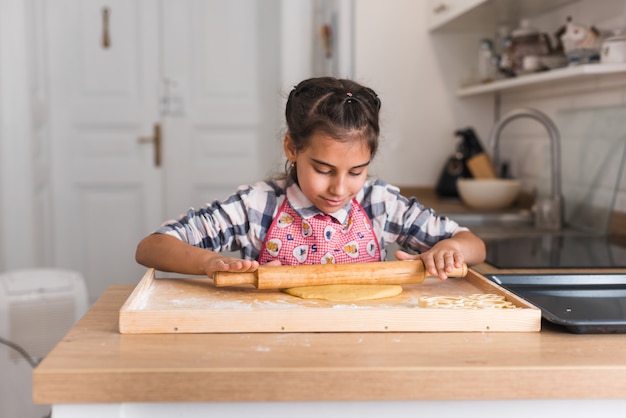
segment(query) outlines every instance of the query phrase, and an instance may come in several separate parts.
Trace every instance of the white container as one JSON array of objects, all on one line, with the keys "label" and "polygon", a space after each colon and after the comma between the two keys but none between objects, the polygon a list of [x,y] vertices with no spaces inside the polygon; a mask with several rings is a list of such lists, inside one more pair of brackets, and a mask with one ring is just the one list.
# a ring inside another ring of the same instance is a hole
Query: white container
[{"label": "white container", "polygon": [[468,206],[475,209],[490,210],[495,210],[507,208],[513,204],[519,193],[521,184],[519,180],[509,179],[485,179],[459,178],[457,181],[457,188],[462,201]]},{"label": "white container", "polygon": [[626,35],[621,35],[608,38],[603,42],[601,50],[601,63],[622,63],[626,62]]},{"label": "white container", "polygon": [[[76,271],[48,268],[40,268],[0,272],[0,337],[20,346],[26,353],[21,353],[0,344],[0,417],[38,417],[47,416],[51,407],[43,405],[35,405],[32,400],[32,367],[31,362],[36,363],[47,354],[63,337],[80,317],[88,310],[88,299],[84,277]],[[27,352],[29,359],[25,358]]]}]

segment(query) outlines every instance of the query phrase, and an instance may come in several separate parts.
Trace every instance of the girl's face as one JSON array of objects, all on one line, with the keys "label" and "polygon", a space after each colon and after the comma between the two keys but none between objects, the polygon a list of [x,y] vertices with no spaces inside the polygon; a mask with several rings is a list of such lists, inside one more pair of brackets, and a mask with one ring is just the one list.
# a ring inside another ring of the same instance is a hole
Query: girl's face
[{"label": "girl's face", "polygon": [[346,142],[341,142],[323,133],[314,133],[310,141],[310,145],[303,151],[297,152],[291,139],[288,134],[284,142],[284,148],[288,160],[296,165],[298,182],[303,193],[318,209],[325,213],[333,213],[340,209],[360,191],[366,180],[371,153],[365,140],[354,140]]}]

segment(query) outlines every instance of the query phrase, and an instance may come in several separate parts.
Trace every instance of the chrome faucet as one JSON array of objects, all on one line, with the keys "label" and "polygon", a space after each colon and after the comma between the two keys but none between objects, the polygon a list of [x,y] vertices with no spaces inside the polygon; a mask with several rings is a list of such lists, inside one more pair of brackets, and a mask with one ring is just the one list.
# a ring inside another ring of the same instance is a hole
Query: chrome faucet
[{"label": "chrome faucet", "polygon": [[551,146],[551,162],[552,192],[550,197],[542,197],[536,196],[534,208],[533,207],[535,228],[554,231],[561,229],[563,224],[563,208],[564,204],[561,189],[561,175],[560,134],[554,122],[545,114],[533,108],[519,108],[513,110],[501,117],[492,130],[489,141],[490,151],[495,164],[498,160],[498,145],[503,128],[510,122],[515,119],[522,118],[530,118],[535,120],[542,124],[546,129],[550,138]]}]

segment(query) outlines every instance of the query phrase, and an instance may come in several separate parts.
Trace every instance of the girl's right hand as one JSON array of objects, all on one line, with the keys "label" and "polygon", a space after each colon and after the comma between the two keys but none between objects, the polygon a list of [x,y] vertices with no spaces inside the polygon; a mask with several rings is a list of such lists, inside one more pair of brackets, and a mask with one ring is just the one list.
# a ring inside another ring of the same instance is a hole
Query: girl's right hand
[{"label": "girl's right hand", "polygon": [[[244,260],[239,258],[231,257],[205,249],[196,247],[182,241],[175,237],[164,234],[151,234],[143,239],[138,245],[136,253],[137,262],[147,267],[163,271],[194,275],[205,275],[212,279],[216,271],[247,272],[255,271],[259,266],[258,261]],[[280,262],[276,261],[266,265],[280,265]]]},{"label": "girl's right hand", "polygon": [[217,255],[213,252],[213,256],[209,258],[203,267],[204,272],[209,278],[213,278],[215,272],[219,271],[238,272],[251,272],[257,270],[260,264],[255,260],[247,260],[236,258]]},{"label": "girl's right hand", "polygon": [[[258,269],[259,263],[254,260],[245,260],[236,258],[221,256],[213,256],[207,263],[207,271],[206,275],[211,278],[213,278],[215,272],[219,271],[238,272],[252,272]],[[277,260],[273,260],[264,265],[271,266],[279,266],[282,264]]]},{"label": "girl's right hand", "polygon": [[[248,273],[254,271],[259,268],[259,262],[255,260],[243,260],[238,258],[219,256],[213,256],[207,261],[206,275],[212,278],[216,271],[228,271],[240,273]],[[280,261],[274,260],[266,264],[266,266],[281,266]]]}]

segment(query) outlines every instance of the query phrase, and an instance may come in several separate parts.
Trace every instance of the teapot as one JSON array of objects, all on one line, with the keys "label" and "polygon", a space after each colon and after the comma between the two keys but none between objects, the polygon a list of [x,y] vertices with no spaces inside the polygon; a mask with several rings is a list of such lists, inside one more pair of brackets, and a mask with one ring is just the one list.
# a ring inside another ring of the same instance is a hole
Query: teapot
[{"label": "teapot", "polygon": [[600,61],[600,50],[602,42],[602,37],[599,31],[593,26],[588,26],[578,23],[573,22],[571,17],[568,17],[562,33],[560,37],[565,54],[570,64],[578,64],[596,62]]}]

